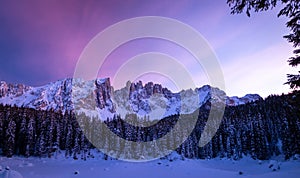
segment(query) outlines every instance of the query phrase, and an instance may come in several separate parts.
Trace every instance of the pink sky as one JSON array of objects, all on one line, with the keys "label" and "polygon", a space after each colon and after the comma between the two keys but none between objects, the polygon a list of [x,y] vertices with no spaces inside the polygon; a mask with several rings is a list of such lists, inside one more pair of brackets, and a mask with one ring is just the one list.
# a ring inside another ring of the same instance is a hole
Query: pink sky
[{"label": "pink sky", "polygon": [[[288,66],[286,61],[292,54],[292,47],[281,37],[289,32],[285,26],[286,19],[276,17],[279,7],[269,12],[255,14],[249,19],[245,14],[239,15],[230,15],[230,8],[226,5],[226,0],[182,1],[128,1],[68,0],[22,1],[12,0],[0,2],[0,20],[1,24],[0,33],[0,79],[13,83],[23,83],[36,86],[60,79],[72,77],[78,59],[84,48],[94,36],[109,26],[126,19],[143,16],[162,16],[176,19],[191,26],[204,36],[217,55],[224,74],[227,94],[240,96],[250,93],[257,93],[262,96],[285,93],[289,91],[289,87],[283,84],[286,80],[286,73],[293,73],[293,69]],[[199,87],[206,84],[205,73],[189,64],[190,55],[176,45],[161,40],[143,39],[130,42],[118,48],[107,58],[99,73],[100,77],[112,77],[121,65],[132,57],[141,53],[156,51],[171,55],[188,68],[198,82]],[[151,80],[174,88],[166,78],[153,75],[153,79],[148,76],[143,80]]]}]

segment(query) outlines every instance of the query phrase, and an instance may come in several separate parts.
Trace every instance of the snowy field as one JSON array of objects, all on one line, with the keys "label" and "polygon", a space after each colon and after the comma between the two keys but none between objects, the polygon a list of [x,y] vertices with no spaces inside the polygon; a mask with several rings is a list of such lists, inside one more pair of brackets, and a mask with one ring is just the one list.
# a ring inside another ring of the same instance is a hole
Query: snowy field
[{"label": "snowy field", "polygon": [[28,158],[22,158],[18,157],[8,158],[0,157],[0,178],[83,178],[149,178],[159,177],[164,178],[170,177],[175,178],[183,178],[187,177],[191,178],[195,177],[214,178],[237,177],[284,178],[298,178],[300,175],[300,160],[282,161],[277,161],[273,160],[269,161],[260,161],[247,158],[238,161],[214,159],[210,160],[194,160],[184,159],[186,160],[176,159],[171,161],[167,159],[151,161],[152,162],[137,163],[112,160],[107,161],[94,159],[85,161],[68,159]]}]

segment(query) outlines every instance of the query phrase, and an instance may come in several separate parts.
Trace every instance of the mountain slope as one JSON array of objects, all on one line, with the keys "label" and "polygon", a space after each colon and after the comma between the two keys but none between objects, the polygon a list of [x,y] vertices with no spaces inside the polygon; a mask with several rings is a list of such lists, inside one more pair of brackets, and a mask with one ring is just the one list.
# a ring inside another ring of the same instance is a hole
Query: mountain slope
[{"label": "mountain slope", "polygon": [[[0,103],[8,105],[15,105],[21,107],[27,107],[42,110],[69,111],[75,109],[78,113],[82,112],[88,115],[97,116],[100,112],[100,117],[104,119],[113,117],[116,113],[124,118],[126,114],[135,113],[139,116],[148,116],[151,118],[159,119],[170,115],[182,113],[185,114],[191,113],[211,99],[220,100],[220,98],[225,97],[226,105],[230,106],[234,106],[243,104],[261,99],[260,95],[254,94],[249,94],[241,98],[237,97],[227,97],[224,91],[206,85],[200,88],[185,90],[173,94],[169,89],[163,87],[159,84],[154,84],[152,81],[144,85],[140,82],[134,83],[128,82],[126,86],[119,90],[114,90],[110,83],[108,78],[105,79],[98,79],[94,81],[85,81],[78,79],[68,79],[60,80],[38,87],[32,87],[21,84],[11,84],[1,81],[0,86]],[[215,93],[213,96],[212,91]]]}]

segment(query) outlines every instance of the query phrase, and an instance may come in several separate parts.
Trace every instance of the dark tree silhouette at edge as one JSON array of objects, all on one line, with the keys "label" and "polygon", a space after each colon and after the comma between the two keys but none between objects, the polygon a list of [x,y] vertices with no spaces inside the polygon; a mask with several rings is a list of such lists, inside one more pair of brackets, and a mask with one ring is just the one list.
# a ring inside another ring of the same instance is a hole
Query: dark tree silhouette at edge
[{"label": "dark tree silhouette at edge", "polygon": [[[292,52],[296,55],[287,60],[290,66],[295,67],[300,64],[300,30],[300,0],[227,0],[227,4],[231,7],[231,14],[239,14],[245,11],[248,17],[250,17],[250,12],[253,11],[255,12],[266,11],[275,7],[280,3],[284,6],[280,11],[277,16],[285,16],[289,19],[286,25],[290,30],[290,34],[283,36],[288,42],[292,43],[295,50]],[[300,70],[298,74],[287,74],[287,82],[284,84],[289,84],[291,89],[297,90],[296,89],[300,88]]]}]

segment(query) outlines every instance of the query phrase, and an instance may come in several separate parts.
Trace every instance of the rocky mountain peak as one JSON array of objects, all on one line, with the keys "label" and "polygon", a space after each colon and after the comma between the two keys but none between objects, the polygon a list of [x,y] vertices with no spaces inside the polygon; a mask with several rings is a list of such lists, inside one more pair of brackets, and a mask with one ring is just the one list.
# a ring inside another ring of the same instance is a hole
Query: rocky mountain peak
[{"label": "rocky mountain peak", "polygon": [[96,103],[98,107],[98,108],[102,109],[106,107],[108,107],[109,111],[111,112],[115,112],[115,106],[113,105],[111,96],[112,92],[112,87],[110,83],[110,79],[108,78],[104,78],[106,79],[96,79],[95,82],[95,89],[94,91],[96,96],[95,101],[96,99]]},{"label": "rocky mountain peak", "polygon": [[31,87],[27,86],[23,84],[10,84],[3,81],[0,81],[0,98],[3,97],[13,96],[17,97],[22,95],[23,94],[27,91],[30,90]]},{"label": "rocky mountain peak", "polygon": [[79,79],[67,79],[56,81],[40,87],[31,87],[20,84],[8,84],[5,82],[0,82],[0,103],[9,105],[13,105],[32,108],[40,110],[47,110],[52,109],[58,111],[66,111],[75,110],[80,113],[82,112],[87,115],[94,116],[100,114],[102,118],[113,117],[116,113],[122,117],[129,113],[135,113],[142,117],[146,115],[158,119],[175,114],[182,113],[186,114],[193,112],[208,101],[215,102],[226,101],[226,105],[233,106],[243,104],[261,99],[260,95],[250,94],[243,97],[230,97],[226,96],[225,92],[217,88],[212,87],[208,85],[195,89],[183,90],[177,93],[174,93],[160,84],[149,82],[143,85],[141,81],[134,83],[129,81],[124,88],[114,91],[109,78],[104,79],[97,79],[93,81],[83,81]]}]

